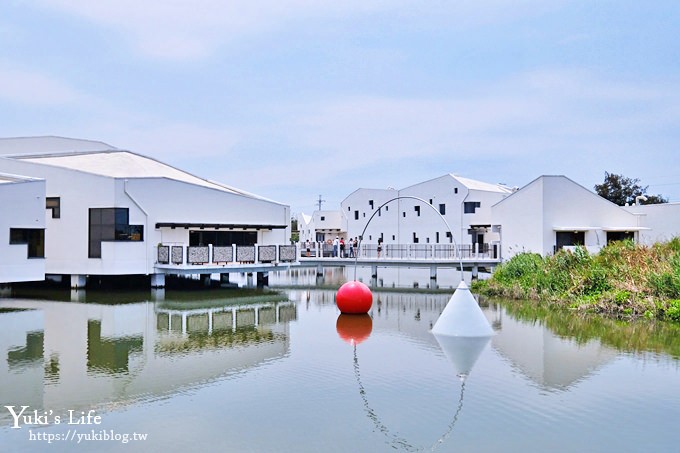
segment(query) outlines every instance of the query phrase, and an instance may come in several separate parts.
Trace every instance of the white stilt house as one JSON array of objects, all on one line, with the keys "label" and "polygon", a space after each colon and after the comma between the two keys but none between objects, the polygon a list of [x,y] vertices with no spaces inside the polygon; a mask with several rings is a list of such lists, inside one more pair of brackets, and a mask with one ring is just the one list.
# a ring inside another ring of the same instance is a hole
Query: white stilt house
[{"label": "white stilt house", "polygon": [[[45,224],[45,273],[71,275],[72,286],[83,286],[87,275],[157,274],[159,263],[181,265],[216,260],[212,247],[224,247],[220,252],[221,260],[226,262],[238,259],[231,253],[234,245],[246,246],[288,244],[290,236],[290,210],[288,206],[215,182],[198,177],[148,157],[99,142],[54,137],[0,139],[0,171],[27,175],[45,180],[47,201],[41,206],[47,217]],[[249,253],[238,261],[256,261],[254,253]],[[191,251],[190,246],[203,247]]]}]

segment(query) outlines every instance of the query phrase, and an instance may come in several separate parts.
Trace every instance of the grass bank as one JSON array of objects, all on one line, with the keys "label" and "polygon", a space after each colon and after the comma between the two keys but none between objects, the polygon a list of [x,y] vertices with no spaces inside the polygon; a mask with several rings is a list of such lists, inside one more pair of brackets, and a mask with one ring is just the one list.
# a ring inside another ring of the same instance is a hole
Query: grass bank
[{"label": "grass bank", "polygon": [[635,244],[631,241],[615,242],[605,247],[597,255],[591,255],[583,248],[577,248],[574,252],[560,251],[552,256],[545,257],[532,253],[520,253],[497,268],[490,279],[476,282],[472,290],[488,296],[496,296],[514,299],[526,299],[537,300],[551,306],[604,314],[622,318],[644,317],[680,322],[680,238],[675,238],[667,242],[656,244],[650,247]]}]

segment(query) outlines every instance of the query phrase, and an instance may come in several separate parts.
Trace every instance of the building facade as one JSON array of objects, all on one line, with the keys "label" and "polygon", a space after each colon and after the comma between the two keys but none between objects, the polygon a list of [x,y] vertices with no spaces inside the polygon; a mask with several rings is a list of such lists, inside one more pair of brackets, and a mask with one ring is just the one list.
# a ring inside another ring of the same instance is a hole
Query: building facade
[{"label": "building facade", "polygon": [[155,274],[160,245],[174,246],[183,254],[187,246],[211,245],[215,246],[265,244],[286,244],[290,237],[290,210],[288,206],[218,183],[198,177],[148,157],[99,142],[55,137],[0,139],[0,171],[23,174],[44,180],[46,200],[42,206],[45,229],[45,270],[47,274],[70,275],[77,280],[76,286],[82,286],[87,275],[102,275]]},{"label": "building facade", "polygon": [[300,242],[304,243],[308,240],[311,242],[324,242],[330,240],[332,241],[335,237],[346,237],[346,232],[343,227],[343,219],[340,211],[336,210],[318,210],[309,215],[302,213],[298,215],[298,225]]},{"label": "building facade", "polygon": [[566,177],[561,176],[541,176],[492,207],[493,229],[499,233],[502,246],[502,259],[508,259],[520,252],[534,252],[545,256],[551,254],[564,247],[585,246],[590,252],[597,252],[609,242],[628,238],[638,241],[640,232],[647,229],[639,225],[639,217],[601,197]]},{"label": "building facade", "polygon": [[359,189],[348,196],[341,204],[341,209],[347,225],[347,234],[351,237],[360,236],[365,229],[363,240],[369,243],[377,243],[379,238],[388,248],[394,244],[451,244],[452,240],[464,250],[473,253],[489,252],[498,242],[498,235],[491,230],[491,206],[511,194],[513,190],[500,184],[491,184],[451,174],[447,174],[440,177],[400,189]]},{"label": "building facade", "polygon": [[45,180],[7,174],[0,174],[0,284],[15,282],[44,280],[45,274]]}]

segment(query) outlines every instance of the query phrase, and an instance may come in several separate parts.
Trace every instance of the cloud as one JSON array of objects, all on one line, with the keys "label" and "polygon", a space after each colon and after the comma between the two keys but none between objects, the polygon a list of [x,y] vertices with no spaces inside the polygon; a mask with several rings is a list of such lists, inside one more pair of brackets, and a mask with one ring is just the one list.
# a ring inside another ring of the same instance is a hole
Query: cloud
[{"label": "cloud", "polygon": [[127,37],[132,45],[141,52],[152,57],[170,59],[199,59],[209,56],[221,47],[265,33],[275,32],[285,28],[308,27],[324,30],[324,23],[378,15],[404,27],[468,27],[508,20],[527,15],[536,15],[546,10],[557,8],[561,2],[553,2],[548,6],[540,0],[489,0],[482,3],[470,0],[424,4],[414,0],[346,0],[342,2],[327,2],[315,0],[143,0],[94,1],[90,0],[38,0],[43,7],[82,17],[95,23],[109,27]]},{"label": "cloud", "polygon": [[0,61],[0,98],[13,103],[35,106],[56,106],[73,104],[85,98],[76,90],[59,80],[42,73]]}]

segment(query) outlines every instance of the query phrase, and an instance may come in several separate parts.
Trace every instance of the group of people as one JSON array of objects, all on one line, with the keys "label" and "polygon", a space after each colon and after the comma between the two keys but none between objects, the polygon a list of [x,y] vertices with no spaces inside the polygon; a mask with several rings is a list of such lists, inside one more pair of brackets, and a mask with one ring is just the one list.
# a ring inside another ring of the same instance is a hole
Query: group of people
[{"label": "group of people", "polygon": [[[358,237],[351,238],[346,241],[345,242],[344,237],[335,236],[337,237],[332,241],[330,239],[326,242],[330,245],[332,243],[332,257],[351,258],[355,258],[358,251]],[[307,257],[311,257],[312,242],[308,239],[305,243]],[[378,238],[377,255],[379,259],[382,251],[382,238]]]},{"label": "group of people", "polygon": [[[333,257],[350,258],[355,258],[355,252],[358,248],[358,238],[350,238],[346,243],[343,237],[337,237],[333,241]],[[349,252],[346,251],[349,250]]]}]

